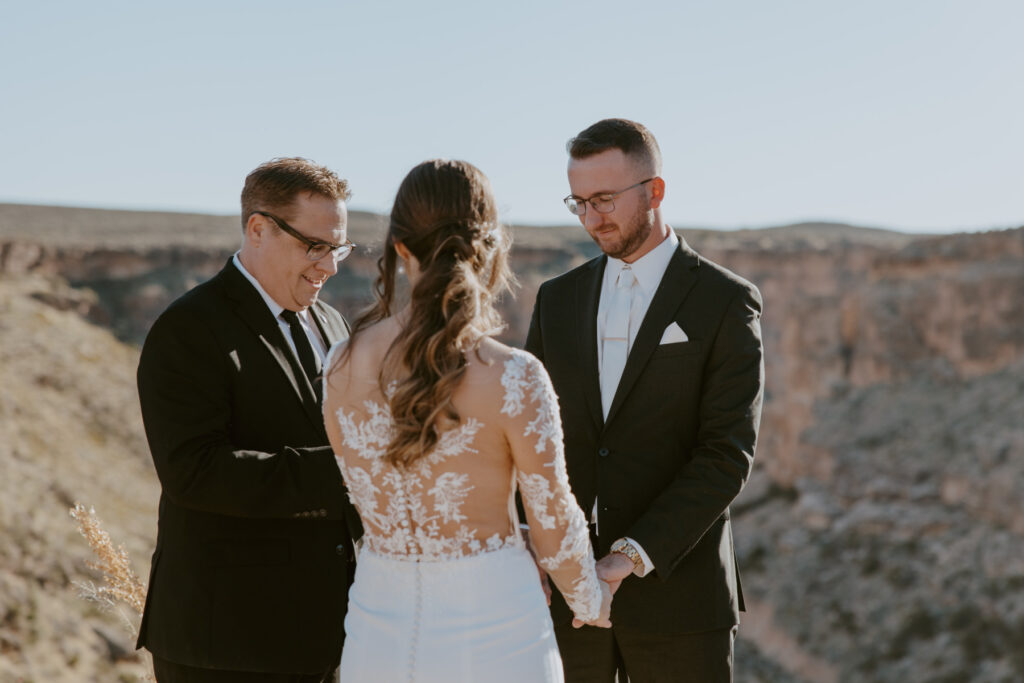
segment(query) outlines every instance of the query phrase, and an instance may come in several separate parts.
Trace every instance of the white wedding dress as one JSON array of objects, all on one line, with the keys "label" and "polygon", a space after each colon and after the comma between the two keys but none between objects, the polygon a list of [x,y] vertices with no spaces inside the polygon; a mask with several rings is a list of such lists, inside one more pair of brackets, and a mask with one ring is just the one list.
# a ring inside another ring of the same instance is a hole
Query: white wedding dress
[{"label": "white wedding dress", "polygon": [[[485,339],[479,355],[471,352],[465,373],[452,398],[461,422],[443,434],[434,448],[406,470],[389,465],[382,457],[391,437],[394,423],[376,377],[378,350],[356,348],[341,366],[329,372],[325,388],[325,412],[329,435],[351,498],[365,526],[345,622],[346,640],[341,663],[341,681],[379,681],[523,683],[563,680],[562,667],[537,569],[522,539],[514,504],[517,485],[524,503],[534,552],[579,618],[595,620],[611,596],[597,577],[585,519],[570,490],[566,473],[557,400],[544,367],[531,355]],[[327,364],[335,365],[337,347]]]}]

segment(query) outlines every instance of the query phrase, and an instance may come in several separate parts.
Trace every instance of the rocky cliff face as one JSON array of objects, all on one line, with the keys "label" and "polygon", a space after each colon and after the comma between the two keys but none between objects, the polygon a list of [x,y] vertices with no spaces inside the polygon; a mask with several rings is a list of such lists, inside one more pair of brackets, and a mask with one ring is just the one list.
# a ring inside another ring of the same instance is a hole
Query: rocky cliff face
[{"label": "rocky cliff face", "polygon": [[76,501],[95,506],[116,543],[123,543],[134,561],[136,572],[145,577],[155,538],[159,487],[149,457],[134,389],[134,370],[139,355],[108,331],[84,321],[78,311],[93,305],[93,299],[54,281],[32,276],[0,277],[0,539],[0,681],[67,682],[133,680],[146,674],[147,662],[134,652],[134,641],[117,616],[79,598],[78,582],[101,581],[85,564],[92,556],[67,512]]},{"label": "rocky cliff face", "polygon": [[[807,225],[762,231],[682,233],[698,251],[758,284],[764,296],[767,396],[754,474],[733,510],[748,609],[737,646],[738,681],[1009,681],[1024,677],[1024,517],[1018,501],[1024,497],[1024,230],[924,238],[841,226]],[[159,221],[165,244],[124,226],[146,224],[111,211],[78,219],[74,240],[57,240],[44,218],[18,216],[36,229],[19,232],[0,205],[0,269],[11,283],[35,282],[11,301],[25,301],[51,326],[33,327],[30,334],[65,339],[66,344],[33,346],[32,354],[4,353],[4,368],[45,411],[87,393],[78,384],[102,386],[104,378],[33,380],[41,367],[61,367],[60,350],[100,331],[77,320],[82,314],[133,345],[139,343],[152,320],[173,297],[217,271],[236,246],[237,229],[233,220],[176,231]],[[504,303],[511,343],[524,339],[536,287],[545,279],[584,261],[596,251],[580,230],[519,228],[512,264],[522,285],[517,298]],[[92,414],[73,414],[94,434],[135,434],[107,441],[109,463],[143,449],[129,379],[108,385],[127,416],[118,432]],[[349,259],[324,296],[351,316],[365,301],[376,270],[374,253],[362,250]],[[44,472],[19,465],[20,489],[38,491],[39,515],[52,514],[87,481],[98,491],[108,484],[109,464],[63,485],[68,491],[55,502]],[[4,425],[16,424],[26,440],[13,462],[33,462],[32,438],[54,450],[52,426],[32,422],[18,399],[5,404]],[[34,657],[24,623],[7,615],[0,648],[26,661]],[[140,529],[101,509],[99,513],[136,549],[146,546],[152,528]],[[66,547],[50,547],[39,532],[39,564],[53,563],[71,575]],[[354,226],[360,244],[379,242],[380,219],[364,215]],[[141,497],[155,496],[152,472],[135,464]],[[19,554],[0,568],[9,582],[24,574]],[[134,351],[120,352],[126,376],[133,370]],[[24,524],[13,511],[5,518],[8,530]],[[88,245],[89,230],[106,236],[100,246]],[[74,290],[51,284],[55,276],[73,283]],[[141,549],[135,556],[144,569],[147,554]],[[51,592],[67,582],[57,574]]]},{"label": "rocky cliff face", "polygon": [[916,240],[898,248],[861,246],[791,253],[729,249],[705,251],[758,283],[766,299],[764,323],[768,392],[754,477],[739,499],[735,516],[738,551],[747,589],[755,601],[747,620],[745,645],[753,645],[799,681],[1010,681],[1024,678],[1024,517],[1018,501],[1024,498],[1024,229]]},{"label": "rocky cliff face", "polygon": [[995,372],[1024,355],[1024,229],[919,239],[900,245],[847,244],[807,245],[807,249],[730,247],[691,241],[704,255],[733,269],[760,286],[765,302],[763,321],[768,392],[760,447],[773,480],[786,487],[807,475],[828,479],[831,462],[825,453],[813,458],[801,444],[801,435],[813,423],[815,403],[843,389],[904,381],[932,373],[965,379]]}]

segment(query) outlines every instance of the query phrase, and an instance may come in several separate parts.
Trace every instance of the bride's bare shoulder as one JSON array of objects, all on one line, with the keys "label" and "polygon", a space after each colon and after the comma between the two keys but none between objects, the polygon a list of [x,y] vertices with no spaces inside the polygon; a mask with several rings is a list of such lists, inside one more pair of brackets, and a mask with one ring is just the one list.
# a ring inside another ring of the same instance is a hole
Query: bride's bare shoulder
[{"label": "bride's bare shoulder", "polygon": [[502,377],[517,367],[523,367],[532,365],[538,362],[532,355],[525,351],[509,346],[491,338],[485,338],[476,352],[470,354],[467,362],[470,381],[490,382],[495,381],[500,382]]},{"label": "bride's bare shoulder", "polygon": [[359,354],[359,359],[365,359],[373,357],[383,357],[399,332],[399,326],[393,318],[388,318],[377,322],[359,331],[353,341],[353,352]]},{"label": "bride's bare shoulder", "polygon": [[365,376],[376,381],[377,375],[376,371],[381,365],[388,350],[398,331],[397,324],[390,318],[375,323],[359,331],[357,335],[337,345],[331,357],[331,367],[346,374]]}]

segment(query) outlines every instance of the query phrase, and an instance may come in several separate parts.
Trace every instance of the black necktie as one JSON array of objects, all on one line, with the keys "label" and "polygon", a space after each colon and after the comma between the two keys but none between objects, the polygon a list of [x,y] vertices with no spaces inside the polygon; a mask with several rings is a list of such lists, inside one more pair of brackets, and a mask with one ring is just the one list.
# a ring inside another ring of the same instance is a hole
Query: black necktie
[{"label": "black necktie", "polygon": [[320,372],[320,362],[310,343],[309,339],[295,311],[285,310],[279,315],[288,323],[300,363],[311,385],[316,389],[316,380]]}]

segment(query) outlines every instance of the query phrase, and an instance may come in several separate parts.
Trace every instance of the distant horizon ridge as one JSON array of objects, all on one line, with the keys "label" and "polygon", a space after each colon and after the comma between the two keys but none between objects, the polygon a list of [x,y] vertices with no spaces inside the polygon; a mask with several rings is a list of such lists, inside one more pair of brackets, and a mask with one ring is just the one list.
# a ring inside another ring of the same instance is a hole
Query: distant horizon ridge
[{"label": "distant horizon ridge", "polygon": [[[883,226],[855,223],[833,218],[801,218],[786,222],[757,225],[717,226],[680,224],[670,220],[666,222],[677,230],[737,232],[815,227],[819,229],[827,228],[896,233],[924,237],[965,232],[982,232],[994,230],[1011,229],[1024,225],[1024,219],[1020,225],[993,226],[972,228],[952,228],[947,231],[919,231]],[[240,212],[226,213],[183,209],[133,208],[53,203],[40,203],[28,201],[0,201],[0,210],[4,207],[38,209],[48,209],[144,214],[168,214],[184,216],[197,216],[219,218],[239,218]],[[506,222],[510,227],[541,228],[579,228],[574,222],[567,221],[563,223],[525,222]],[[373,217],[387,217],[387,213],[353,207],[349,205],[349,213]]]}]

